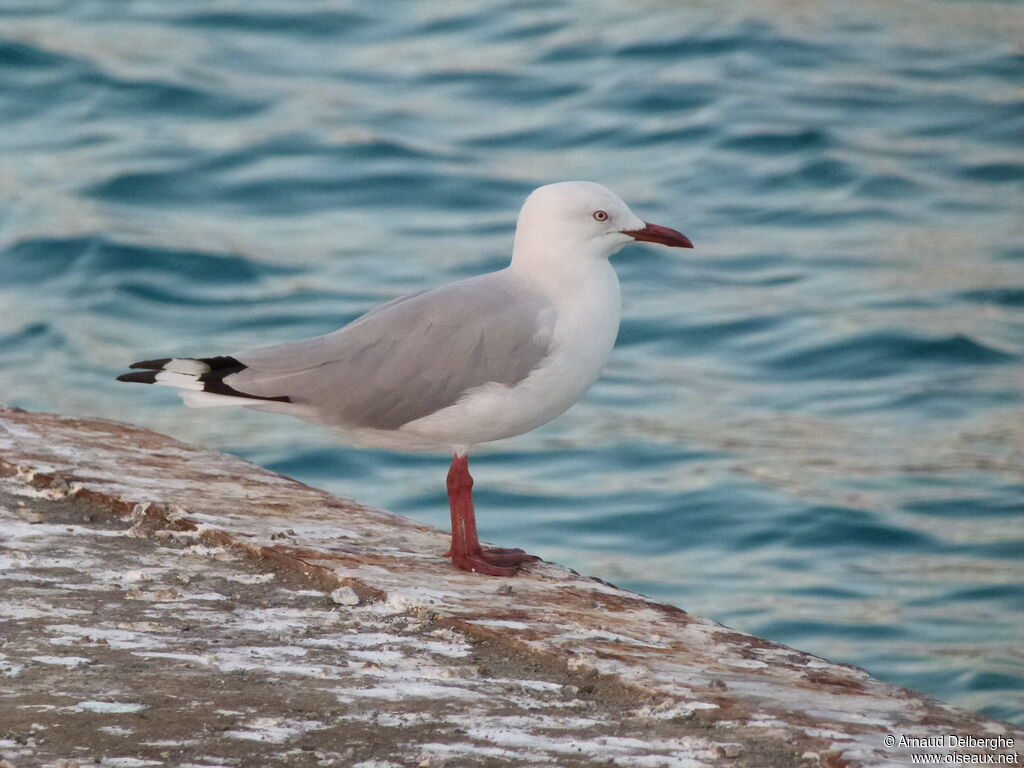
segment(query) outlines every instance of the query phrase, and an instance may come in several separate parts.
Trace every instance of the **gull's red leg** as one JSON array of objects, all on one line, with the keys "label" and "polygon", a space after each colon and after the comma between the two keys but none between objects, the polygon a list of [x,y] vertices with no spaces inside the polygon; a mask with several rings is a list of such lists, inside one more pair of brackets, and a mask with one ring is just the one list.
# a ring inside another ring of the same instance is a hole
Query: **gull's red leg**
[{"label": "gull's red leg", "polygon": [[496,576],[514,576],[523,563],[540,560],[520,549],[482,549],[478,539],[472,496],[473,480],[468,469],[468,455],[455,454],[447,478],[447,485],[452,521],[452,544],[445,556],[452,558],[454,564],[461,569]]}]

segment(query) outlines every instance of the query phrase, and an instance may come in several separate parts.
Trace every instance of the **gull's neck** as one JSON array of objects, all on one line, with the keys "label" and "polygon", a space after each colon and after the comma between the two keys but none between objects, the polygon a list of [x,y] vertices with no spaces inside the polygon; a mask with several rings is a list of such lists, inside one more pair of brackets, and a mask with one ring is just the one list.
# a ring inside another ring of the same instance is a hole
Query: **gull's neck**
[{"label": "gull's neck", "polygon": [[582,285],[594,281],[605,282],[617,280],[606,253],[600,251],[593,241],[581,243],[573,238],[546,235],[542,232],[524,233],[520,226],[516,233],[511,264],[508,269],[517,276],[532,283],[554,299],[574,292]]}]

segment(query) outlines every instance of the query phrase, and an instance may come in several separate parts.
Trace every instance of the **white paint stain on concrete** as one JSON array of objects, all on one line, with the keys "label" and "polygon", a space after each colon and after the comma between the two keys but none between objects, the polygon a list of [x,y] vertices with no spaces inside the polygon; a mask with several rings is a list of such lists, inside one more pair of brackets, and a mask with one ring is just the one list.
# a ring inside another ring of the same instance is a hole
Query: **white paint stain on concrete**
[{"label": "white paint stain on concrete", "polygon": [[104,714],[114,714],[133,713],[141,711],[147,708],[145,704],[125,702],[110,702],[89,700],[87,701],[78,702],[74,707],[81,710]]}]

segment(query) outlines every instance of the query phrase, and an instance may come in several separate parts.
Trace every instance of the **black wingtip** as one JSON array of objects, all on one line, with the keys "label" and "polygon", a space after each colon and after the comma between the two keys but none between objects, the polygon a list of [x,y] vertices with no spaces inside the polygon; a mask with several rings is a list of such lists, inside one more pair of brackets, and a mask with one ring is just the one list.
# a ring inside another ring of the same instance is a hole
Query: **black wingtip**
[{"label": "black wingtip", "polygon": [[[225,377],[243,370],[247,367],[232,356],[219,356],[208,358],[184,358],[206,364],[212,370],[190,377],[202,385],[202,391],[231,397],[252,399],[256,401],[293,402],[289,396],[265,396],[255,395],[237,390],[223,381]],[[132,363],[129,368],[147,370],[119,375],[116,379],[123,382],[151,384],[157,383],[157,377],[173,358],[166,358]]]},{"label": "black wingtip", "polygon": [[115,377],[118,381],[138,383],[153,384],[156,380],[157,372],[153,370],[149,370],[135,373],[126,373]]},{"label": "black wingtip", "polygon": [[170,362],[172,358],[164,358],[162,359],[158,359],[136,362],[130,365],[129,368],[134,369],[141,369],[162,370],[166,364]]}]

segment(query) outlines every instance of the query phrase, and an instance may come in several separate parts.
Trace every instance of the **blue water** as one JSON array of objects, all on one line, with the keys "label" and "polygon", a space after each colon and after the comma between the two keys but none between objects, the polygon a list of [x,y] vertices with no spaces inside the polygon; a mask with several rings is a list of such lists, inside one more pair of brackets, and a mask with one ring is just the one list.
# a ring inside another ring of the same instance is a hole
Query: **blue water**
[{"label": "blue water", "polygon": [[847,663],[969,708],[1024,723],[1024,60],[1024,16],[1013,2],[761,3],[460,2],[424,3],[5,0],[0,15],[0,400],[23,407],[127,420],[242,456],[310,483],[443,527],[445,458],[353,450],[318,428],[266,413],[184,411],[170,391],[113,382],[129,361],[163,355],[206,355],[326,332],[399,293],[501,267],[508,257],[516,210],[530,188],[552,181],[582,177],[609,184],[648,220],[678,228],[697,242],[693,253],[633,246],[615,258],[626,299],[620,341],[606,374],[583,401],[553,424],[474,456],[482,534],[727,623]]}]

